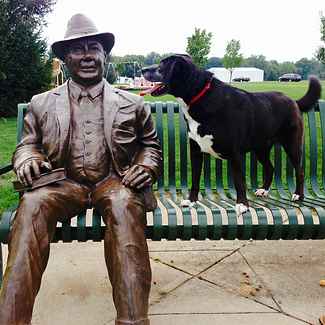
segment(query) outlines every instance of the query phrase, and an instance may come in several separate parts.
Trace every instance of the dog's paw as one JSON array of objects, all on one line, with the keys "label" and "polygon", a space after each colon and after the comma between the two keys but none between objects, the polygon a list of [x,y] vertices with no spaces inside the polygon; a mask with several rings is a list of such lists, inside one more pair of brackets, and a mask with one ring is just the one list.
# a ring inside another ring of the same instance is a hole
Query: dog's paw
[{"label": "dog's paw", "polygon": [[300,199],[300,195],[299,195],[295,193],[294,193],[291,198],[291,201],[299,201]]},{"label": "dog's paw", "polygon": [[269,193],[269,190],[266,190],[262,188],[260,188],[255,191],[255,195],[258,197],[267,197]]},{"label": "dog's paw", "polygon": [[249,207],[242,203],[238,204],[236,204],[235,208],[237,217],[238,217],[243,214],[249,210]]},{"label": "dog's paw", "polygon": [[183,207],[193,207],[197,204],[196,203],[195,201],[191,201],[187,199],[185,201],[185,199],[181,201],[180,205]]}]

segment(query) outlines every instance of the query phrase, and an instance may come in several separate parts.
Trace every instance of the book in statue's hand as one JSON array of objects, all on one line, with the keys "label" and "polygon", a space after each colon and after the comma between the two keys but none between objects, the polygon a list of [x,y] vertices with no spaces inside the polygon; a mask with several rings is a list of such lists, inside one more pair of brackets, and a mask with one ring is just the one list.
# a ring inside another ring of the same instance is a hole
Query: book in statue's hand
[{"label": "book in statue's hand", "polygon": [[30,191],[43,186],[58,182],[59,181],[66,179],[65,169],[63,168],[59,168],[53,170],[42,173],[39,178],[33,178],[33,180],[32,185],[25,185],[18,181],[13,181],[13,185],[14,189],[18,192]]}]

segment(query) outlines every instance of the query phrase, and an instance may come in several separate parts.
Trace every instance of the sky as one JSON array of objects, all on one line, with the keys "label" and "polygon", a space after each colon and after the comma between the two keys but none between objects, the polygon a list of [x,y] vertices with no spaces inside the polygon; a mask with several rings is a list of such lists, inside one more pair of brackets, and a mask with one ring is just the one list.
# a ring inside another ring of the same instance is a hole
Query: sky
[{"label": "sky", "polygon": [[264,55],[267,60],[275,60],[279,62],[290,61],[294,62],[304,57],[312,59],[317,48],[322,44],[320,40],[320,11],[325,15],[325,0],[319,0],[270,0],[220,1],[198,0],[194,1],[184,0],[165,0],[161,1],[147,0],[57,0],[54,10],[47,18],[48,25],[44,30],[44,35],[50,44],[57,40],[63,39],[67,23],[71,16],[77,13],[83,13],[93,20],[100,32],[112,32],[115,36],[115,45],[112,51],[112,55],[140,54],[145,55],[153,51],[160,53],[186,53],[187,37],[191,36],[196,28],[204,29],[213,34],[211,49],[209,56],[223,57],[227,43],[232,39],[240,40],[241,52],[245,58],[254,55]]}]

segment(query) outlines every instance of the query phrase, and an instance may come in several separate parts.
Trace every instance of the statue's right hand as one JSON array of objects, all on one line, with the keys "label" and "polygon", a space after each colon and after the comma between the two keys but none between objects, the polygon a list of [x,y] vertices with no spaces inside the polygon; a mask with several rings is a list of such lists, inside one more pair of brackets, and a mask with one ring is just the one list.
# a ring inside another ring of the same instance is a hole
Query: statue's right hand
[{"label": "statue's right hand", "polygon": [[41,173],[41,169],[51,170],[52,168],[51,164],[48,162],[43,161],[36,159],[32,159],[24,163],[18,168],[16,172],[18,180],[26,186],[31,186],[33,181],[33,178],[39,178]]}]

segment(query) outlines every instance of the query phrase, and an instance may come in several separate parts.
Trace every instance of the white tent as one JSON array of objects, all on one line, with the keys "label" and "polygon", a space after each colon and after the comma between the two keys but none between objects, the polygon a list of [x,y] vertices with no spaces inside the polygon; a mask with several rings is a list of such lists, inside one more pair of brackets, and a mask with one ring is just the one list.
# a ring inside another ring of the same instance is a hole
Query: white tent
[{"label": "white tent", "polygon": [[[236,78],[248,78],[250,82],[262,82],[264,79],[264,71],[260,69],[252,67],[239,67],[233,69],[232,80],[232,81]],[[230,80],[230,71],[224,68],[220,67],[214,67],[216,68],[211,68],[207,70],[211,72],[212,72],[216,78],[224,82],[229,82]]]}]

